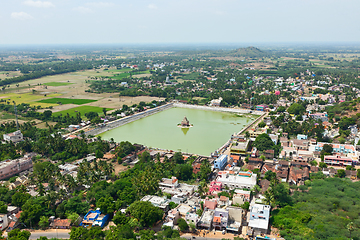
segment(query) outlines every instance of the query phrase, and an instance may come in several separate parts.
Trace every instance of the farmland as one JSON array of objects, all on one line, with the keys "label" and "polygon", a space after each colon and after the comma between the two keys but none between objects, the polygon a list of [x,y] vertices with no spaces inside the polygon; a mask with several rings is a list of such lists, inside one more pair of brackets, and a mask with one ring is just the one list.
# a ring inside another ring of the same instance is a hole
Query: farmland
[{"label": "farmland", "polygon": [[42,103],[57,104],[73,104],[80,105],[89,103],[94,102],[96,102],[96,100],[86,99],[78,99],[60,98],[49,98],[51,99],[46,99],[38,101],[38,102]]},{"label": "farmland", "polygon": [[73,84],[74,83],[66,82],[46,82],[48,83],[44,83],[44,85],[49,86],[56,86],[54,87],[59,86],[64,86]]},{"label": "farmland", "polygon": [[[62,111],[60,111],[52,114],[55,116],[63,115],[63,116],[68,114],[71,116],[76,116],[77,113],[79,113],[83,116],[88,112],[94,112],[101,113],[103,112],[103,108],[99,107],[91,106],[79,106],[81,107],[77,107]],[[108,111],[112,110],[112,108],[106,108],[107,112]]]}]

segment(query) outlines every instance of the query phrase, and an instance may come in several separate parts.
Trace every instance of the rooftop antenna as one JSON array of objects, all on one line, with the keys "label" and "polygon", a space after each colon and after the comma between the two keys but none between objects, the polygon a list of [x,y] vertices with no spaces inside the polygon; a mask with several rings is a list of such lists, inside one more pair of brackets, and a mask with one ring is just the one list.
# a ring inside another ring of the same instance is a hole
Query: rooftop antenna
[{"label": "rooftop antenna", "polygon": [[17,109],[15,101],[13,101],[14,105],[14,108],[16,120],[16,125],[18,131],[19,129],[19,127],[17,113]]}]

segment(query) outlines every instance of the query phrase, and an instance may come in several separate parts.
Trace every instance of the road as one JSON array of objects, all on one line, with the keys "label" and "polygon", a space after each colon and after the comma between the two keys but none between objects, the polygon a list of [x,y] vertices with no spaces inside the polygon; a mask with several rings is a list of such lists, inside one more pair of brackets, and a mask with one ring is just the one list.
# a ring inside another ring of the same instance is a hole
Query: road
[{"label": "road", "polygon": [[64,239],[68,239],[70,238],[69,231],[60,230],[56,231],[55,230],[50,232],[51,231],[31,232],[30,240],[31,239],[37,239],[42,236],[44,236],[48,238],[48,239],[55,238]]}]

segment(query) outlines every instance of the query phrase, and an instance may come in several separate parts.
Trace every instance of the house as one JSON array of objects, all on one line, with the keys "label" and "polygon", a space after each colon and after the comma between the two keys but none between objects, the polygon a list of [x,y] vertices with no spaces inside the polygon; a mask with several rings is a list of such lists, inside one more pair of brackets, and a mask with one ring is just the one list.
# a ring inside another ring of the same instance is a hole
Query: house
[{"label": "house", "polygon": [[167,212],[169,209],[169,205],[170,201],[167,199],[163,197],[156,196],[150,195],[146,195],[139,201],[145,201],[149,202],[153,205],[160,208],[161,209],[165,212]]},{"label": "house", "polygon": [[249,140],[238,139],[238,140],[233,142],[230,147],[230,153],[234,155],[248,156],[246,155],[248,155],[249,147],[250,147]]},{"label": "house", "polygon": [[57,229],[70,229],[71,224],[71,220],[69,219],[62,219],[58,218],[54,220],[50,225],[50,227]]},{"label": "house", "polygon": [[217,204],[217,200],[213,199],[206,198],[204,202],[204,208],[207,208],[213,210],[216,208]]},{"label": "house", "polygon": [[166,220],[166,222],[172,222],[173,224],[177,224],[177,222],[180,217],[180,211],[179,213],[178,209],[171,209],[168,213]]},{"label": "house", "polygon": [[220,206],[228,206],[229,204],[229,198],[225,196],[220,196],[218,204]]},{"label": "house", "polygon": [[290,140],[290,142],[291,146],[297,150],[309,150],[309,145],[307,140],[303,140],[294,139]]},{"label": "house", "polygon": [[185,219],[188,224],[192,223],[196,225],[195,226],[197,225],[200,219],[200,217],[198,216],[199,215],[193,212],[190,212],[186,214]]},{"label": "house", "polygon": [[270,210],[270,205],[254,204],[250,209],[249,213],[248,226],[252,228],[256,234],[256,232],[263,233],[268,233],[269,228]]},{"label": "house", "polygon": [[230,190],[238,188],[243,189],[251,189],[256,185],[257,175],[252,173],[251,171],[245,172],[241,171],[237,174],[231,174],[227,172],[219,172],[216,181],[221,182],[224,187],[228,187]]},{"label": "house", "polygon": [[220,208],[216,208],[214,212],[213,218],[212,225],[213,226],[215,230],[225,230],[228,224],[229,212],[225,209]]},{"label": "house", "polygon": [[209,194],[212,194],[214,192],[221,192],[222,188],[222,183],[220,182],[213,181],[210,183]]},{"label": "house", "polygon": [[197,225],[198,228],[206,229],[210,230],[210,227],[211,229],[214,214],[214,210],[209,209],[205,209]]},{"label": "house", "polygon": [[328,121],[328,116],[326,112],[322,113],[317,113],[309,114],[309,117],[311,117],[316,120],[320,120],[319,119],[323,122],[326,121]]},{"label": "house", "polygon": [[304,182],[309,179],[310,179],[309,172],[309,168],[307,168],[301,169],[297,167],[291,166],[290,169],[289,176],[289,180],[288,180],[290,184],[299,185],[304,185]]},{"label": "house", "polygon": [[217,169],[221,170],[225,168],[224,167],[226,166],[228,160],[228,156],[226,155],[220,155],[214,162],[214,168]]},{"label": "house", "polygon": [[29,156],[31,155],[26,155],[22,158],[21,158],[14,160],[8,160],[1,162],[0,163],[0,180],[4,179],[9,178],[19,173],[29,169],[33,166],[31,157]]},{"label": "house", "polygon": [[201,167],[201,163],[195,163],[193,166],[193,173],[196,174],[199,172],[200,172]]},{"label": "house", "polygon": [[184,194],[180,194],[182,195],[175,195],[171,197],[171,201],[177,204],[180,204],[185,202],[187,198],[188,197]]},{"label": "house", "polygon": [[159,187],[163,193],[167,193],[173,196],[176,195],[182,195],[180,196],[190,195],[198,189],[198,186],[196,185],[190,185],[183,183],[179,183],[177,178],[173,176],[171,179],[163,178],[162,179],[159,183]]},{"label": "house", "polygon": [[0,231],[4,230],[8,225],[8,218],[7,214],[0,214]]},{"label": "house", "polygon": [[270,181],[269,181],[266,179],[262,179],[261,181],[260,179],[259,185],[261,188],[261,193],[264,194],[266,192],[270,185]]},{"label": "house", "polygon": [[324,144],[328,144],[332,146],[333,148],[333,153],[341,153],[345,154],[352,153],[356,153],[356,149],[353,145],[341,144],[332,144],[320,142],[318,142],[316,146],[315,144],[315,151],[317,151],[321,152],[321,151],[323,148]]},{"label": "house", "polygon": [[235,193],[237,196],[241,196],[243,197],[245,201],[250,202],[251,195],[251,191],[237,189],[236,188]]},{"label": "house", "polygon": [[100,209],[99,208],[94,211],[95,210],[90,210],[85,216],[80,224],[80,226],[87,227],[97,226],[104,227],[110,216],[109,214],[105,215],[101,213]]},{"label": "house", "polygon": [[232,206],[230,206],[227,208],[228,212],[228,223],[226,227],[227,232],[238,233],[239,233],[241,225],[242,225],[243,210],[241,208]]},{"label": "house", "polygon": [[10,133],[7,134],[3,134],[3,137],[4,141],[10,141],[14,143],[16,143],[22,141],[23,141],[23,133],[22,135],[21,130],[17,130],[17,131]]},{"label": "house", "polygon": [[269,136],[274,143],[276,146],[278,141],[278,136],[274,134],[269,134]]},{"label": "house", "polygon": [[267,108],[267,106],[265,105],[257,105],[256,108],[257,111],[265,111]]},{"label": "house", "polygon": [[347,157],[343,157],[336,155],[325,155],[324,158],[324,162],[329,165],[342,166],[350,166],[354,165],[354,163],[353,159]]},{"label": "house", "polygon": [[269,150],[265,150],[263,153],[267,160],[268,159],[273,159],[274,157],[274,150],[270,149]]},{"label": "house", "polygon": [[184,218],[185,217],[187,213],[191,212],[193,209],[193,208],[186,204],[181,204],[176,207],[176,208],[179,212],[180,216]]},{"label": "house", "polygon": [[298,134],[297,137],[298,140],[307,140],[307,135],[302,134]]}]

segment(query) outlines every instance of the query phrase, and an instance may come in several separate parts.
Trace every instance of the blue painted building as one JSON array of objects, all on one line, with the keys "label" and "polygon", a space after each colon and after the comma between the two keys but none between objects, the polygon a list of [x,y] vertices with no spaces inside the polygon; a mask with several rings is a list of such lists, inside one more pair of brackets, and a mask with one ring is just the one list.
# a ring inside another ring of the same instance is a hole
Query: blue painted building
[{"label": "blue painted building", "polygon": [[86,227],[99,226],[102,228],[104,227],[106,223],[109,219],[110,215],[108,214],[102,214],[100,210],[98,209],[94,210],[90,210],[85,216],[80,224],[80,226]]},{"label": "blue painted building", "polygon": [[226,155],[220,155],[214,162],[214,168],[216,169],[223,170],[226,165],[228,160],[228,156]]}]

